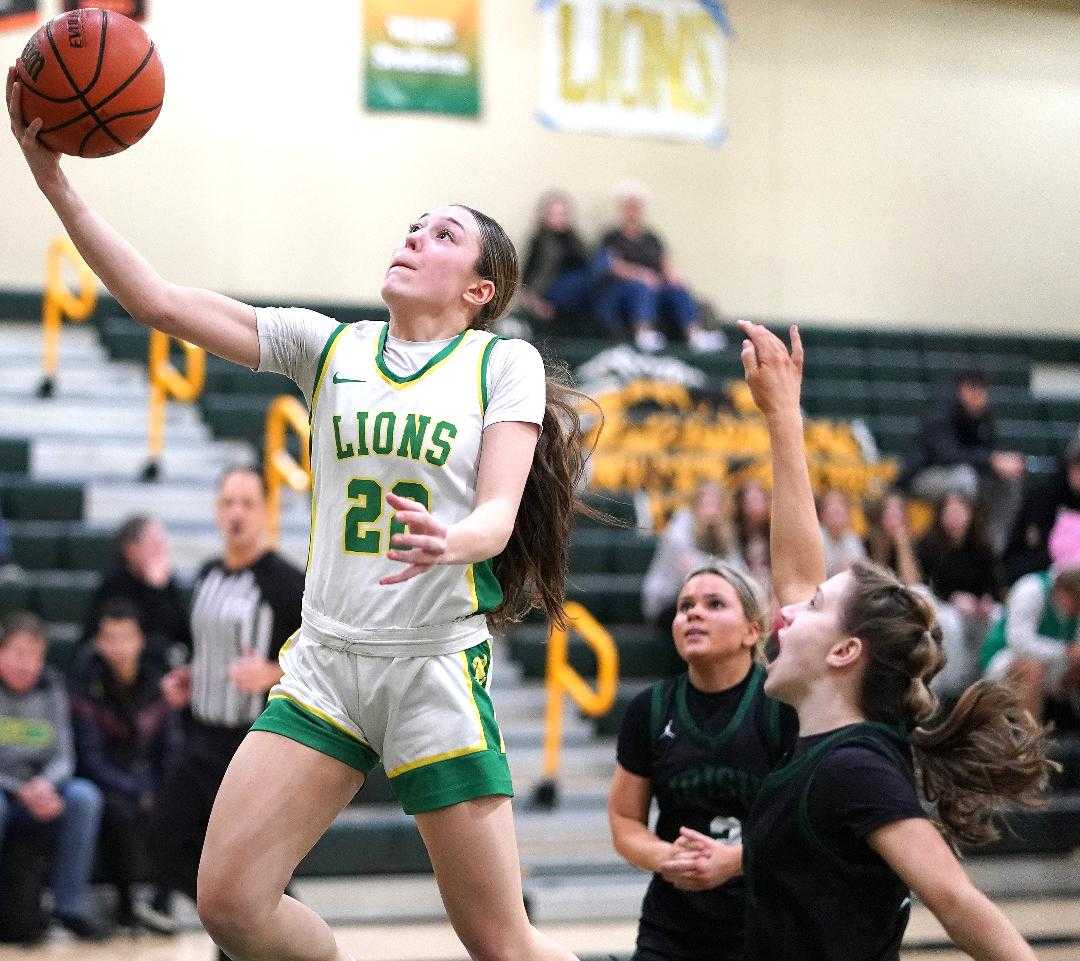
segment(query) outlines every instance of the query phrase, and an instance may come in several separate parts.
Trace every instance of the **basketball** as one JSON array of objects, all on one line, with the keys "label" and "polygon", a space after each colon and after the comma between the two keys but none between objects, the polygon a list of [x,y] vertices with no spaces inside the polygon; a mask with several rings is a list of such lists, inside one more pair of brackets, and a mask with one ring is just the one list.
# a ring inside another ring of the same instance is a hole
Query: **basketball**
[{"label": "basketball", "polygon": [[38,138],[47,146],[59,152],[89,158],[107,156],[123,151],[145,135],[161,111],[164,89],[164,70],[154,43],[137,23],[115,12],[89,8],[72,11],[49,21],[33,34],[17,61],[18,80],[22,85],[22,113],[27,124],[39,116],[44,122]]}]

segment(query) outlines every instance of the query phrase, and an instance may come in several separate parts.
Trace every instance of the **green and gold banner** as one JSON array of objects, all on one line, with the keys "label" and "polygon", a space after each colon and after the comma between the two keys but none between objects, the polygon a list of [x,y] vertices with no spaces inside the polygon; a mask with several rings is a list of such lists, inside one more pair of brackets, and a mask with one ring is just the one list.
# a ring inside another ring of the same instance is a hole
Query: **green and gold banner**
[{"label": "green and gold banner", "polygon": [[364,0],[364,100],[366,108],[373,111],[424,112],[474,117],[480,113],[479,0]]}]

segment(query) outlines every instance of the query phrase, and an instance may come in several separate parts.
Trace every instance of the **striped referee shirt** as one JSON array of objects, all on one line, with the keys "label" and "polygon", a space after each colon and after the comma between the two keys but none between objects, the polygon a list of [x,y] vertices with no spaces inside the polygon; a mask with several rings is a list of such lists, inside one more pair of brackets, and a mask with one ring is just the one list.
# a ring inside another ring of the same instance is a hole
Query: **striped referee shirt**
[{"label": "striped referee shirt", "polygon": [[265,693],[249,694],[236,687],[230,680],[229,669],[235,660],[251,652],[274,661],[288,637],[300,628],[304,573],[270,550],[248,567],[229,570],[220,558],[205,563],[196,580],[191,609],[191,630],[193,645],[190,710],[195,719],[205,724],[223,727],[247,727],[255,720],[265,705]]}]

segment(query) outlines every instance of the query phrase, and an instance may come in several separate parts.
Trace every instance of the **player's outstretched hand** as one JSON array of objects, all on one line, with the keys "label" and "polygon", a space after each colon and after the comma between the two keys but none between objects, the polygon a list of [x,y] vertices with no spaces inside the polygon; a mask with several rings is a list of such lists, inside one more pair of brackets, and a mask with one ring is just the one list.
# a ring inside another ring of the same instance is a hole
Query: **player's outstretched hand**
[{"label": "player's outstretched hand", "polygon": [[437,519],[420,502],[388,493],[386,502],[395,510],[394,520],[406,526],[407,532],[393,535],[387,557],[391,560],[410,565],[399,573],[386,576],[379,581],[380,585],[390,585],[400,583],[421,574],[437,564],[444,563],[447,549],[447,526]]},{"label": "player's outstretched hand", "polygon": [[741,353],[746,379],[755,402],[761,412],[767,416],[799,409],[804,354],[798,330],[794,324],[790,326],[791,352],[778,337],[762,325],[739,321],[738,325],[745,338]]},{"label": "player's outstretched hand", "polygon": [[59,154],[46,146],[37,138],[44,122],[39,118],[35,119],[28,125],[23,124],[21,104],[21,85],[18,81],[15,67],[9,67],[6,84],[6,96],[11,130],[21,149],[28,165],[39,187],[43,189],[48,184],[59,176]]}]

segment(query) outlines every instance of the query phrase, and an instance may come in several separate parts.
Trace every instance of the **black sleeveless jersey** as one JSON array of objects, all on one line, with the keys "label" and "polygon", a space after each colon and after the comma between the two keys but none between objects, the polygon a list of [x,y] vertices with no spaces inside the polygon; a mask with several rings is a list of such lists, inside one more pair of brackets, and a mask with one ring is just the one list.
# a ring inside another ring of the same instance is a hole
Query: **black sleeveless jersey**
[{"label": "black sleeveless jersey", "polygon": [[[764,670],[756,664],[735,690],[708,695],[691,688],[687,674],[655,684],[648,694],[651,744],[650,781],[658,807],[657,836],[674,842],[682,825],[731,844],[741,844],[742,826],[764,777],[794,745],[798,720],[791,709],[765,696],[762,690]],[[739,876],[715,889],[699,892],[680,891],[655,874],[644,899],[635,957],[641,961],[719,961],[742,958],[745,903],[743,880]],[[721,706],[704,719],[705,704]]]},{"label": "black sleeveless jersey", "polygon": [[[874,808],[868,828],[923,814],[916,791],[909,744],[902,730],[874,722],[862,722],[801,740],[789,761],[766,778],[745,826],[743,862],[748,904],[747,961],[896,961],[910,912],[910,893],[902,881],[864,841],[866,830],[850,831],[852,811]],[[828,757],[830,777],[844,779],[844,764],[854,760],[862,772],[878,768],[881,776],[865,781],[861,788],[864,805],[856,797],[847,812],[811,801],[811,785]]]}]

